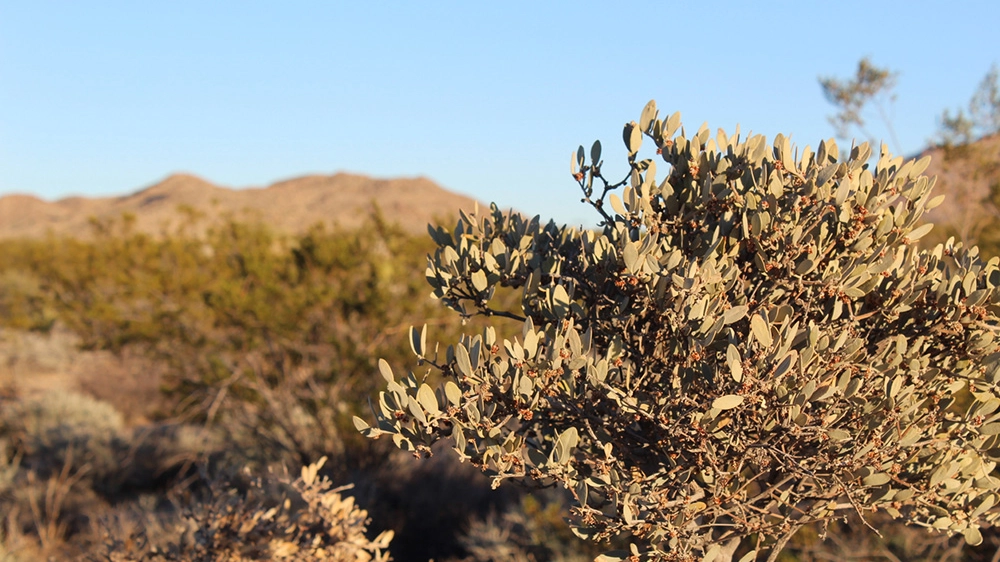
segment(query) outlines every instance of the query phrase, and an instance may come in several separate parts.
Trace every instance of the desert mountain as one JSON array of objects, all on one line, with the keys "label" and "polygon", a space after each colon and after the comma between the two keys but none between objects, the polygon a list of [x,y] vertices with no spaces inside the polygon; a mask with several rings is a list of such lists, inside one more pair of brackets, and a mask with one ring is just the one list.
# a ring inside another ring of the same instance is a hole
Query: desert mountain
[{"label": "desert mountain", "polygon": [[966,145],[950,147],[934,147],[926,150],[917,157],[931,156],[930,165],[924,173],[929,176],[938,176],[933,193],[946,195],[944,202],[928,213],[927,220],[943,227],[949,227],[964,239],[977,238],[983,229],[1000,218],[1000,162],[1000,135],[994,135]]},{"label": "desert mountain", "polygon": [[[72,197],[49,202],[30,195],[11,195],[0,197],[0,238],[44,236],[47,232],[83,237],[92,232],[91,220],[117,220],[124,214],[134,215],[137,229],[151,233],[171,232],[189,219],[191,211],[205,218],[197,222],[203,228],[216,219],[229,216],[239,219],[260,219],[282,232],[297,233],[319,222],[351,228],[360,225],[377,205],[387,219],[414,233],[423,233],[427,223],[443,220],[450,225],[460,209],[471,209],[476,201],[466,196],[447,191],[426,178],[400,179],[375,179],[355,174],[339,173],[331,176],[315,175],[286,180],[263,188],[232,189],[217,186],[193,175],[178,174],[130,195],[100,198]],[[978,237],[984,227],[1000,220],[1000,135],[993,135],[964,146],[928,148],[916,158],[930,155],[932,160],[925,174],[938,176],[935,193],[948,195],[943,204],[928,214],[928,220],[949,231],[955,232],[966,239]]]},{"label": "desert mountain", "polygon": [[48,232],[61,235],[85,236],[92,231],[91,220],[117,220],[124,214],[134,215],[137,230],[154,234],[173,231],[194,213],[205,217],[197,223],[203,227],[214,220],[229,216],[239,219],[260,219],[280,231],[297,233],[319,222],[351,228],[360,225],[377,206],[387,219],[414,233],[426,232],[426,224],[440,218],[452,223],[459,209],[473,209],[474,199],[445,190],[426,178],[384,180],[343,173],[330,176],[314,175],[279,182],[264,188],[231,189],[214,185],[193,175],[178,174],[130,195],[100,198],[71,197],[50,202],[28,195],[10,195],[0,198],[0,238],[44,236]]}]

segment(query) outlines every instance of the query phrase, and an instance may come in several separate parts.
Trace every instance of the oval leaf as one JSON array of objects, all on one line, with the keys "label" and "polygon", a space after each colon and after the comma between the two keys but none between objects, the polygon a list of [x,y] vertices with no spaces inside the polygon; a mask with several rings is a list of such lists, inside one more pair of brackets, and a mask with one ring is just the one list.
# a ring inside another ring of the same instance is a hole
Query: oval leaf
[{"label": "oval leaf", "polygon": [[576,427],[570,427],[559,435],[558,439],[552,452],[552,456],[551,460],[556,463],[563,464],[568,463],[571,458],[570,455],[573,448],[576,447],[579,441],[579,435]]},{"label": "oval leaf", "polygon": [[478,270],[471,275],[471,279],[473,286],[475,290],[480,292],[484,291],[487,287],[488,283],[486,274],[484,270]]},{"label": "oval leaf", "polygon": [[906,237],[910,239],[911,241],[915,241],[921,238],[927,234],[932,230],[934,225],[930,223],[927,223],[911,231]]},{"label": "oval leaf", "polygon": [[637,274],[638,250],[637,246],[630,241],[626,241],[623,251],[623,256],[625,263],[625,265],[629,273],[633,274]]},{"label": "oval leaf", "polygon": [[979,529],[975,527],[968,527],[963,533],[964,538],[967,544],[971,546],[977,546],[983,542],[983,537]]},{"label": "oval leaf", "polygon": [[827,434],[830,440],[837,442],[847,441],[851,439],[851,434],[845,430],[839,429],[830,429]]},{"label": "oval leaf", "polygon": [[626,146],[630,156],[635,155],[640,149],[642,142],[642,132],[637,123],[631,122],[624,127],[623,135]]},{"label": "oval leaf", "polygon": [[732,409],[742,404],[744,400],[744,397],[740,395],[725,395],[714,400],[712,406],[713,409],[724,410]]},{"label": "oval leaf", "polygon": [[418,357],[423,357],[426,346],[426,323],[419,334],[412,325],[409,330],[409,338],[412,352]]},{"label": "oval leaf", "polygon": [[731,308],[725,311],[723,315],[725,325],[728,325],[737,322],[746,316],[748,311],[748,306],[744,305],[740,305]]},{"label": "oval leaf", "polygon": [[642,131],[649,131],[657,113],[655,100],[650,100],[646,105],[643,110],[640,117],[639,126]]},{"label": "oval leaf", "polygon": [[754,336],[761,345],[765,347],[770,347],[773,341],[767,321],[760,315],[754,315],[751,319],[751,330]]},{"label": "oval leaf", "polygon": [[596,140],[593,144],[591,148],[591,157],[592,165],[597,165],[600,161],[601,156],[602,148],[600,141]]},{"label": "oval leaf", "polygon": [[381,374],[384,379],[389,383],[394,382],[394,378],[392,373],[391,368],[387,362],[383,359],[379,359],[378,363],[378,367]]},{"label": "oval leaf", "polygon": [[878,473],[872,474],[866,477],[862,480],[863,485],[868,486],[879,486],[888,483],[891,479],[889,474],[882,472]]},{"label": "oval leaf", "polygon": [[364,432],[370,429],[370,425],[358,416],[353,416],[353,422],[356,428],[360,432]]},{"label": "oval leaf", "polygon": [[609,201],[613,210],[618,214],[624,216],[628,214],[620,198],[616,194],[612,193],[609,196]]},{"label": "oval leaf", "polygon": [[440,414],[436,396],[428,384],[422,384],[417,393],[417,400],[424,410],[434,415]]},{"label": "oval leaf", "polygon": [[470,357],[465,346],[460,344],[455,347],[455,357],[458,370],[461,375],[468,376],[472,375],[472,369]]},{"label": "oval leaf", "polygon": [[728,344],[726,361],[733,377],[736,382],[741,382],[743,378],[742,360],[738,350],[734,344]]},{"label": "oval leaf", "polygon": [[445,394],[449,402],[454,406],[459,406],[462,398],[462,393],[458,385],[451,381],[447,381],[445,384]]}]

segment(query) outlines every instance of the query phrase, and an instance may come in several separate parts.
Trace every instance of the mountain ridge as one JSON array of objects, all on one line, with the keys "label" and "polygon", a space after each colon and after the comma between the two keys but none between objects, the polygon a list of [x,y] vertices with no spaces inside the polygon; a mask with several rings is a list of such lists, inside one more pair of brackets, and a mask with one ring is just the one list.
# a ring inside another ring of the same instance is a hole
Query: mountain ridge
[{"label": "mountain ridge", "polygon": [[14,193],[0,197],[0,238],[39,237],[49,234],[85,237],[93,232],[93,220],[102,221],[116,220],[127,214],[135,217],[134,226],[138,231],[154,234],[170,233],[189,221],[192,213],[206,218],[196,222],[195,232],[199,232],[227,217],[252,220],[259,219],[281,232],[297,234],[318,223],[349,228],[358,227],[378,208],[387,219],[414,233],[426,232],[426,225],[440,218],[450,220],[461,209],[471,210],[476,203],[471,197],[448,191],[426,177],[384,179],[343,172],[330,175],[314,174],[281,180],[264,187],[252,186],[238,189],[222,187],[191,173],[174,173],[159,181],[124,195],[97,197],[74,196],[48,201],[34,195]]},{"label": "mountain ridge", "polygon": [[[312,174],[276,181],[269,185],[234,188],[220,186],[192,173],[174,173],[159,181],[123,195],[100,197],[71,196],[51,201],[29,194],[15,193],[0,197],[0,238],[40,237],[49,234],[85,237],[94,233],[92,218],[100,222],[120,219],[124,213],[135,216],[134,228],[150,234],[171,233],[190,221],[192,215],[206,217],[189,230],[198,234],[227,216],[239,220],[261,220],[281,232],[297,234],[318,223],[351,228],[359,226],[378,208],[386,219],[415,234],[423,234],[427,224],[441,219],[450,227],[459,209],[471,210],[476,203],[473,198],[446,190],[426,177],[377,178],[341,171],[333,175]],[[935,193],[948,195],[942,204],[925,215],[925,219],[938,225],[930,239],[953,233],[965,239],[977,239],[983,230],[1000,224],[1000,135],[993,135],[959,147],[930,147],[911,158],[933,157],[924,174],[937,177]]]}]

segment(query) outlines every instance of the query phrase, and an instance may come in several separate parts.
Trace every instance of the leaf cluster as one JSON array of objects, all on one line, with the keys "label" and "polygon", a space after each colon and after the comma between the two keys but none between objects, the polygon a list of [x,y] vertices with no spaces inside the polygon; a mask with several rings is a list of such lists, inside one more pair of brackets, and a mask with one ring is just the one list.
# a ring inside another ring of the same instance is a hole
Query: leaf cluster
[{"label": "leaf cluster", "polygon": [[[437,250],[428,259],[426,277],[436,297],[461,315],[511,318],[521,322],[520,337],[499,338],[492,326],[443,348],[428,348],[426,330],[411,332],[411,344],[418,360],[446,378],[436,389],[412,373],[399,379],[384,361],[379,367],[387,385],[373,410],[374,424],[355,417],[357,428],[368,437],[390,436],[397,446],[425,456],[438,439],[451,440],[458,455],[492,474],[495,485],[506,479],[566,487],[574,497],[573,525],[578,535],[596,540],[632,536],[631,551],[608,556],[656,559],[773,559],[799,527],[879,510],[907,522],[981,541],[980,526],[996,521],[1000,482],[993,474],[1000,451],[1000,350],[996,340],[1000,260],[980,261],[977,250],[951,241],[925,252],[915,243],[932,228],[918,221],[943,198],[931,196],[933,181],[921,175],[929,160],[905,162],[882,146],[876,159],[868,143],[852,147],[844,161],[832,139],[798,153],[781,134],[769,145],[762,136],[712,135],[706,126],[687,136],[677,113],[661,120],[652,101],[637,121],[624,126],[629,172],[619,183],[605,180],[597,142],[587,163],[582,147],[572,156],[572,171],[587,201],[604,218],[599,231],[580,230],[498,212],[463,214],[453,230],[433,229]],[[492,302],[499,289],[521,292],[521,313],[503,312]],[[651,140],[659,158],[638,159],[643,139]],[[667,163],[667,177],[656,179],[657,160]]]}]

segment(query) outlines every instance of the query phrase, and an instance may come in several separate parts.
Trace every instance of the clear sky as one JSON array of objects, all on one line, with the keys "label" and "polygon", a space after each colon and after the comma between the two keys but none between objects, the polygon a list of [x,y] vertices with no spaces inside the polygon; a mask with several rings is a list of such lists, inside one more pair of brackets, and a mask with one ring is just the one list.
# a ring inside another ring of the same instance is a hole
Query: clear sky
[{"label": "clear sky", "polygon": [[603,140],[609,177],[625,173],[621,125],[637,118],[647,100],[656,99],[662,113],[680,111],[690,133],[705,121],[715,129],[792,134],[793,143],[813,145],[835,134],[825,117],[834,111],[822,96],[817,76],[850,77],[862,56],[899,72],[893,119],[904,155],[917,152],[933,137],[942,109],[964,106],[992,63],[1000,63],[1000,2],[627,2],[254,2],[250,1],[74,2],[0,0],[0,193],[25,192],[52,199],[74,194],[103,195],[131,193],[176,172],[188,172],[229,187],[259,186],[308,173],[356,172],[380,177],[427,176],[449,189],[562,222],[591,223],[595,217],[578,201],[578,189],[569,175],[569,156],[577,145]]}]

